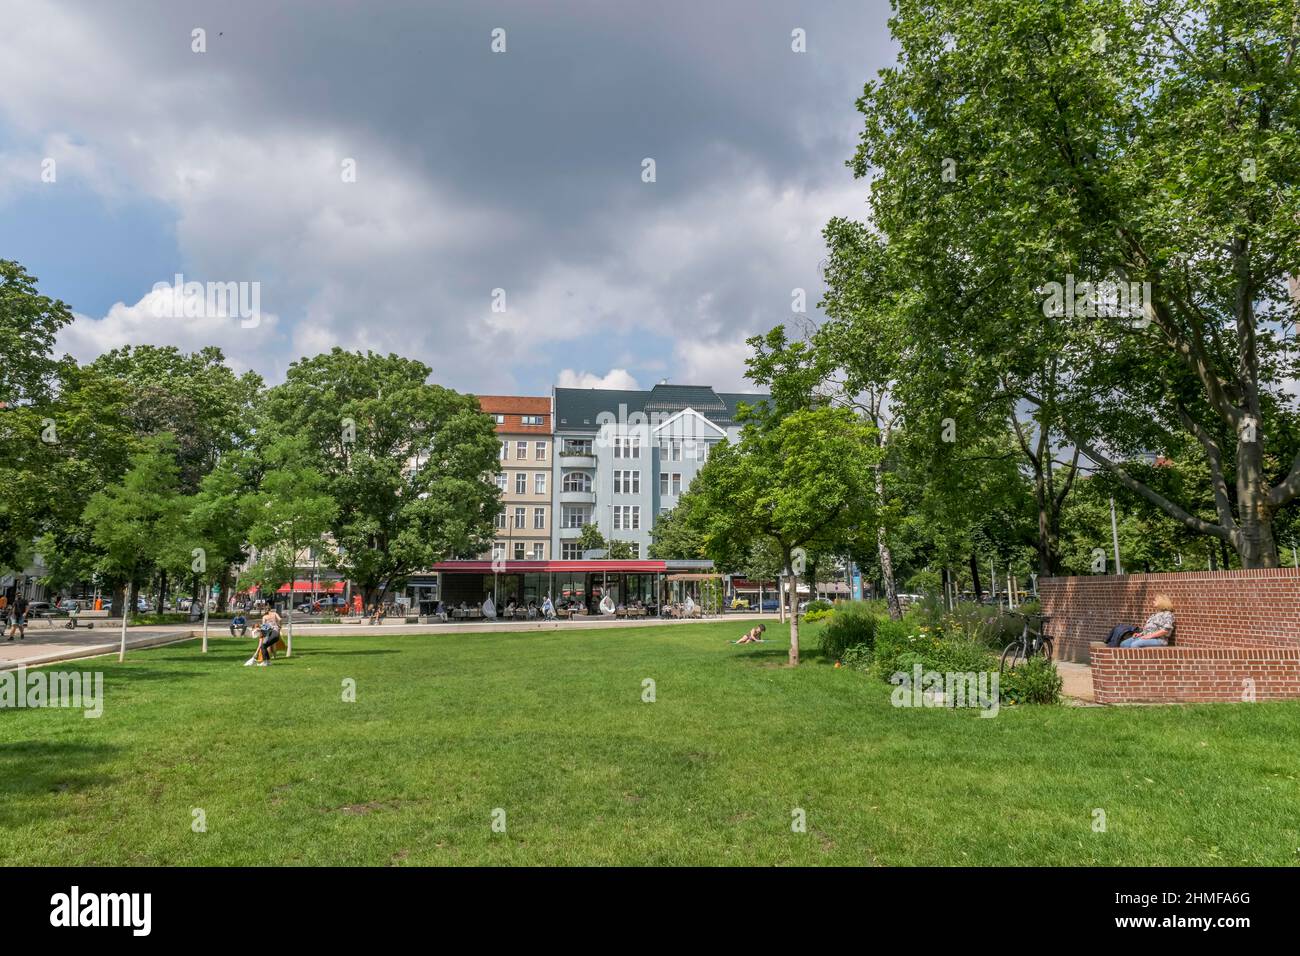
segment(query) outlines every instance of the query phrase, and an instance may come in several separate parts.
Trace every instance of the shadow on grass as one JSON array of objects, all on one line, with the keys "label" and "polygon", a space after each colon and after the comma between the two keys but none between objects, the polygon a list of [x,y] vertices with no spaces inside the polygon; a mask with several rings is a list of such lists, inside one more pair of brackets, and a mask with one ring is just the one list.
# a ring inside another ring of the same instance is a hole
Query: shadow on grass
[{"label": "shadow on grass", "polygon": [[45,799],[47,794],[75,794],[114,783],[114,777],[102,771],[101,766],[122,750],[115,745],[31,740],[0,744],[0,825],[7,828],[30,824],[42,818],[54,818],[61,815],[58,803]]},{"label": "shadow on grass", "polygon": [[[293,658],[289,658],[290,661],[305,657],[330,656],[358,655],[367,656],[393,654],[400,653],[400,650],[390,649],[358,650],[329,650],[308,649],[298,651]],[[283,659],[277,657],[277,661]]]}]

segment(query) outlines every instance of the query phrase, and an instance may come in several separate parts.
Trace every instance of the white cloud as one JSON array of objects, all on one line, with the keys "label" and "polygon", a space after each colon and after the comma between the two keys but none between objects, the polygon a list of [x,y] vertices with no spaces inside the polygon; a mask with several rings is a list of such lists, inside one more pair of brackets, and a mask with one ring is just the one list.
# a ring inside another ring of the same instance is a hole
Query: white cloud
[{"label": "white cloud", "polygon": [[571,388],[587,388],[633,390],[641,390],[635,377],[625,369],[615,368],[602,376],[586,371],[580,372],[570,369],[564,369],[559,372],[556,383],[558,387]]},{"label": "white cloud", "polygon": [[241,318],[203,310],[204,314],[186,316],[184,308],[175,308],[172,292],[153,289],[132,306],[117,302],[102,319],[74,313],[74,322],[60,330],[55,348],[81,361],[89,361],[112,349],[130,345],[171,345],[186,351],[195,351],[207,345],[219,345],[238,371],[266,368],[264,355],[272,346],[279,321],[276,315],[263,312],[257,318],[257,325],[245,328]]}]

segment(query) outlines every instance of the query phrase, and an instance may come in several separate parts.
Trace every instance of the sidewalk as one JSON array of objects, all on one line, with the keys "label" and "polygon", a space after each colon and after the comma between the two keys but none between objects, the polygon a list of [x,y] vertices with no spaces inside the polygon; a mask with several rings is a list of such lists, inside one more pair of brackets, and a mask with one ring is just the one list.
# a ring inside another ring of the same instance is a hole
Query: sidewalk
[{"label": "sidewalk", "polygon": [[[0,671],[60,661],[79,659],[117,652],[120,646],[120,619],[116,621],[97,620],[95,629],[64,629],[59,621],[51,629],[43,622],[34,622],[27,628],[25,639],[8,641],[0,639]],[[154,627],[127,628],[127,651],[188,639],[201,633],[186,624]]]},{"label": "sidewalk", "polygon": [[1062,661],[1056,661],[1055,666],[1063,681],[1062,695],[1071,699],[1071,703],[1084,706],[1096,704],[1093,687],[1091,667],[1087,664]]}]

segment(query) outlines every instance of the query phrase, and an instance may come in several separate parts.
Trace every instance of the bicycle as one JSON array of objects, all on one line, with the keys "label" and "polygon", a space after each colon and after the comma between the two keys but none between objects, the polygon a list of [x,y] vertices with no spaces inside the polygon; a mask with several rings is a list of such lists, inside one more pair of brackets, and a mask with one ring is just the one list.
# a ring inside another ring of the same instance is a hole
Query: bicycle
[{"label": "bicycle", "polygon": [[1031,615],[1039,619],[1039,630],[1030,625],[1030,615],[1025,615],[1012,611],[1007,613],[1020,617],[1024,620],[1021,635],[1005,647],[1002,653],[999,673],[1003,674],[1009,669],[1013,669],[1033,656],[1041,656],[1048,660],[1052,660],[1054,655],[1054,642],[1052,637],[1043,633],[1041,628],[1050,619],[1050,615]]}]

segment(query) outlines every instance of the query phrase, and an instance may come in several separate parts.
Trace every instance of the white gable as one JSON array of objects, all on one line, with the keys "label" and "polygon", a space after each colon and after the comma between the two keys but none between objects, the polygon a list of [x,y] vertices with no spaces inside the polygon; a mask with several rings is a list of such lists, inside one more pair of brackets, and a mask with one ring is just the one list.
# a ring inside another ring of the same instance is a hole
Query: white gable
[{"label": "white gable", "polygon": [[691,408],[686,408],[652,429],[652,434],[656,439],[671,438],[689,438],[714,439],[727,436],[725,431],[703,415]]}]

